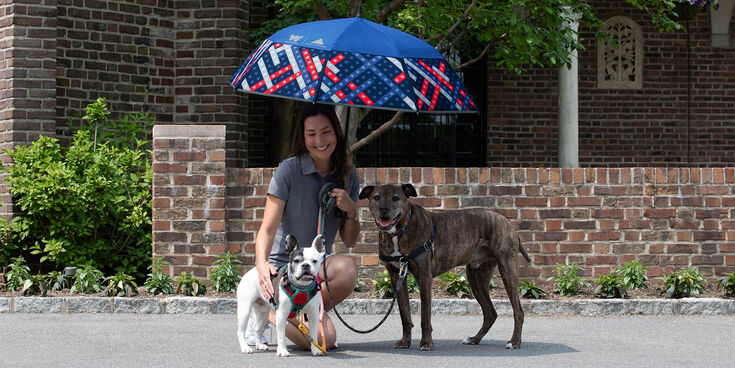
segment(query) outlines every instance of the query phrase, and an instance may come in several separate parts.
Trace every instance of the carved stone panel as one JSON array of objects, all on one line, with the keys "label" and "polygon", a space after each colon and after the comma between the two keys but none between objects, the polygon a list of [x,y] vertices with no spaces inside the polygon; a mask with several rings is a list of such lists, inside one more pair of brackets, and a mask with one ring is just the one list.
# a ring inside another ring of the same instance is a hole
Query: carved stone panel
[{"label": "carved stone panel", "polygon": [[606,20],[606,31],[617,44],[617,47],[606,40],[598,40],[598,88],[625,89],[637,89],[642,88],[642,77],[643,39],[640,27],[628,17],[618,16]]}]

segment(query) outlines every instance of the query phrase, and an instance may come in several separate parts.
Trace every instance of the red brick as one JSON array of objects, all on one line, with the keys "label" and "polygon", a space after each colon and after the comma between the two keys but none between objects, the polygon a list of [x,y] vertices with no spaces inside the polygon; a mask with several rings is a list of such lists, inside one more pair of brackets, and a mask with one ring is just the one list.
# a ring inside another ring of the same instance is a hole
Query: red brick
[{"label": "red brick", "polygon": [[650,208],[652,209],[645,209],[644,212],[644,217],[651,218],[671,218],[676,216],[676,210],[671,208],[665,209],[656,209]]}]

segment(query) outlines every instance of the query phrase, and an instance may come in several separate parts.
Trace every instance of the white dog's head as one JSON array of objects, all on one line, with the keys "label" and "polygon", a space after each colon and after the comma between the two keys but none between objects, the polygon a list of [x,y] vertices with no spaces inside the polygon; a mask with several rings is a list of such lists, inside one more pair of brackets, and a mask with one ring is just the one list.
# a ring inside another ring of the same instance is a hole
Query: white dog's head
[{"label": "white dog's head", "polygon": [[293,282],[299,287],[307,287],[313,283],[319,271],[325,255],[325,240],[324,236],[320,234],[315,237],[310,248],[300,248],[295,238],[289,234],[286,238],[287,246],[287,251],[289,254],[289,273]]}]

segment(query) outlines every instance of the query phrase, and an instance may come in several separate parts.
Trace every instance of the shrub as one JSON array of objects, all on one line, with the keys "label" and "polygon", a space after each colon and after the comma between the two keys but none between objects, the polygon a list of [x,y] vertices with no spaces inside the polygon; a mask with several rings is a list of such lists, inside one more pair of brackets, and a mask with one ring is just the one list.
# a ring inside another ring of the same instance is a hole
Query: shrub
[{"label": "shrub", "polygon": [[439,276],[441,283],[441,289],[447,292],[460,298],[466,297],[468,298],[472,297],[472,293],[470,285],[466,278],[466,270],[462,270],[458,275],[450,271]]},{"label": "shrub", "polygon": [[532,282],[525,280],[521,280],[519,287],[521,297],[539,299],[547,293],[538,286]]},{"label": "shrub", "polygon": [[100,292],[102,289],[101,283],[104,278],[104,274],[99,270],[90,265],[86,265],[77,269],[76,273],[74,276],[74,282],[71,289],[71,293],[86,293],[84,294]]},{"label": "shrub", "polygon": [[647,268],[642,265],[638,260],[632,260],[618,267],[616,274],[620,277],[625,290],[647,288],[647,284],[646,283],[648,279],[646,275]]},{"label": "shrub", "polygon": [[723,278],[716,281],[716,286],[718,289],[723,288],[728,296],[735,296],[735,272],[734,272]]},{"label": "shrub", "polygon": [[239,268],[237,265],[242,263],[236,257],[229,253],[226,253],[218,257],[220,258],[213,263],[219,265],[213,269],[209,280],[213,282],[213,290],[219,292],[227,292],[236,291],[240,279]]},{"label": "shrub", "polygon": [[173,282],[169,276],[162,271],[162,266],[170,265],[170,263],[160,258],[156,258],[149,268],[153,271],[148,274],[148,278],[145,282],[144,286],[147,292],[156,295],[161,293],[166,294],[173,294],[175,291],[173,286]]},{"label": "shrub", "polygon": [[594,293],[597,296],[601,298],[623,298],[626,296],[625,285],[621,277],[614,273],[609,275],[601,275],[597,282],[599,285],[595,288]]},{"label": "shrub", "polygon": [[176,290],[176,294],[180,294],[192,296],[202,295],[206,292],[206,288],[204,284],[194,276],[194,273],[189,274],[186,272],[182,272],[180,276],[175,279],[179,284]]},{"label": "shrub", "polygon": [[[393,288],[391,282],[391,278],[386,269],[381,272],[383,273],[378,274],[376,278],[371,280],[375,287],[375,291],[373,295],[381,299],[386,298],[393,298]],[[407,274],[407,278],[403,281],[406,283],[409,293],[417,293],[419,288],[415,279],[412,274]]]},{"label": "shrub", "polygon": [[41,296],[46,296],[47,290],[48,289],[47,276],[46,275],[36,274],[38,275],[31,276],[25,280],[19,292],[19,296],[20,295],[28,296],[36,294],[41,294]]},{"label": "shrub", "polygon": [[64,276],[62,272],[56,271],[51,271],[46,275],[46,279],[50,290],[55,291],[59,291],[66,288],[70,287],[69,283],[69,279]]},{"label": "shrub", "polygon": [[13,258],[13,262],[8,266],[9,269],[6,273],[6,289],[9,291],[14,291],[20,288],[24,285],[25,281],[31,278],[30,272],[30,268],[26,265],[23,257],[19,256],[18,258]]},{"label": "shrub", "polygon": [[108,296],[127,296],[138,295],[137,285],[134,280],[135,279],[131,276],[123,273],[119,273],[114,276],[111,276],[103,279],[109,283],[105,289],[105,294]]},{"label": "shrub", "polygon": [[358,278],[353,289],[354,292],[363,292],[367,291],[367,286],[366,281],[362,278]]},{"label": "shrub", "polygon": [[[57,266],[87,264],[106,271],[116,270],[141,277],[151,255],[151,171],[150,152],[142,148],[147,142],[137,140],[132,147],[127,143],[99,140],[87,129],[77,129],[70,147],[63,149],[56,139],[42,136],[30,146],[18,146],[7,152],[13,163],[2,168],[8,173],[6,180],[16,204],[23,213],[1,226],[0,234],[12,233],[5,238],[13,252],[28,250],[41,256],[41,261],[55,262]],[[87,107],[87,120],[103,127],[107,124],[104,101]],[[125,130],[141,124],[116,125],[115,136],[130,136]]]},{"label": "shrub", "polygon": [[688,297],[692,295],[703,294],[705,293],[705,289],[704,285],[705,281],[704,276],[697,272],[696,268],[693,267],[688,269],[681,269],[670,274],[664,277],[664,291],[668,298],[677,298]]},{"label": "shrub", "polygon": [[568,265],[564,264],[558,264],[554,270],[558,274],[555,276],[551,276],[548,280],[555,280],[555,292],[559,293],[562,296],[571,296],[579,294],[581,286],[587,286],[590,284],[585,281],[581,277],[577,275],[577,271],[581,271],[583,268],[573,263]]}]

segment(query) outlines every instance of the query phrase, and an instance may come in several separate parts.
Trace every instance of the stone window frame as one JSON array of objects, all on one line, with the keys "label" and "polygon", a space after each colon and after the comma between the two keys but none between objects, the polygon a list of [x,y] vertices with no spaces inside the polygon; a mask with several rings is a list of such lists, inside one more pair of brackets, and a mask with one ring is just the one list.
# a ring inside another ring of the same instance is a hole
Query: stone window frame
[{"label": "stone window frame", "polygon": [[605,28],[611,25],[622,24],[631,28],[635,44],[633,50],[634,54],[635,72],[633,81],[605,80],[605,62],[606,50],[611,47],[606,40],[598,40],[597,57],[597,87],[608,89],[642,89],[643,79],[643,45],[644,41],[641,27],[634,21],[628,17],[624,16],[615,16],[608,19],[604,22],[606,24]]}]

